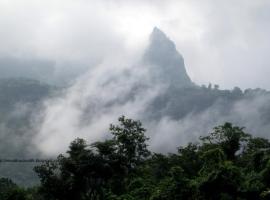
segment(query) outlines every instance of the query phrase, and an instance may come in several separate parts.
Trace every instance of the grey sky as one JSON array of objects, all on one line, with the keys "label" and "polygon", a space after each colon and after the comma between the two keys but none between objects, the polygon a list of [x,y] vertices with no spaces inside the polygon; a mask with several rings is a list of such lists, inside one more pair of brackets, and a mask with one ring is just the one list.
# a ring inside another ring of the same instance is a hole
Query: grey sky
[{"label": "grey sky", "polygon": [[67,62],[88,64],[99,63],[105,60],[115,60],[137,58],[147,44],[148,37],[153,27],[157,26],[165,32],[176,44],[177,48],[183,55],[185,59],[187,70],[192,79],[199,84],[211,82],[220,84],[224,88],[231,88],[236,85],[244,88],[253,87],[262,87],[270,90],[269,78],[270,70],[269,64],[270,60],[268,54],[270,50],[270,28],[269,24],[270,18],[270,2],[266,0],[238,0],[234,1],[216,0],[170,0],[166,1],[120,0],[50,0],[43,1],[39,0],[0,0],[0,57],[13,56],[21,58],[37,58],[51,60],[57,63]]}]

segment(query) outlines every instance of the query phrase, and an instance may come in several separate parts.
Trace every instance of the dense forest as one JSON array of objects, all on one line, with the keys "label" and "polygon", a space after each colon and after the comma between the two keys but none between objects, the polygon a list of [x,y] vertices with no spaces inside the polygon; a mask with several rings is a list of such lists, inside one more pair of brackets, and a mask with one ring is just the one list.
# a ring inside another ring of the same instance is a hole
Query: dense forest
[{"label": "dense forest", "polygon": [[200,137],[197,143],[192,143],[179,147],[177,153],[164,155],[148,151],[148,140],[141,122],[126,118],[121,116],[117,125],[110,125],[111,139],[88,144],[85,140],[78,138],[71,143],[67,152],[58,156],[57,160],[49,160],[33,168],[40,180],[40,185],[29,188],[23,188],[18,186],[10,180],[5,178],[0,178],[0,200],[81,200],[92,199],[100,200],[104,199],[117,200],[140,200],[144,199],[159,200],[198,199],[270,199],[270,142],[264,138],[255,137],[244,132],[244,128],[238,127],[228,123],[215,127],[211,133],[204,137]]}]

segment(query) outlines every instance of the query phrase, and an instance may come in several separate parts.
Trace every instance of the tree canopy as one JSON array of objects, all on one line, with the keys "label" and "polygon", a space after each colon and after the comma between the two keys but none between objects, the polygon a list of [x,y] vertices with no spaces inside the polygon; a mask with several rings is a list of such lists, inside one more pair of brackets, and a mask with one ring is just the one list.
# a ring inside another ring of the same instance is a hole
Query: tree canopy
[{"label": "tree canopy", "polygon": [[34,168],[40,179],[40,186],[28,189],[20,188],[9,179],[0,179],[0,200],[17,199],[60,200],[160,200],[199,199],[203,200],[234,199],[270,199],[270,144],[267,139],[255,137],[247,133],[241,128],[228,123],[215,127],[209,135],[200,138],[198,143],[190,143],[185,146],[179,147],[177,153],[159,154],[149,151],[144,129],[140,121],[128,119],[123,116],[119,118],[119,124],[110,126],[111,139],[88,144],[85,140],[78,138],[72,141],[66,153],[58,156],[57,160],[46,162]]}]

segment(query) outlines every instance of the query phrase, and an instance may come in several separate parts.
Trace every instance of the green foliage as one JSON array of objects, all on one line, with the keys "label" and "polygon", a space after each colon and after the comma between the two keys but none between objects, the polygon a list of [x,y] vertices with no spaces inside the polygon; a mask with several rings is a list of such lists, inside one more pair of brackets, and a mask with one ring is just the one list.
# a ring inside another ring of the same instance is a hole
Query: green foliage
[{"label": "green foliage", "polygon": [[0,200],[16,199],[35,200],[129,200],[177,200],[181,199],[190,200],[215,200],[270,199],[270,144],[268,140],[263,138],[254,138],[250,135],[245,133],[243,129],[228,123],[214,128],[213,132],[206,136],[201,138],[201,144],[194,144],[190,143],[183,147],[178,148],[178,153],[165,155],[155,153],[151,154],[147,148],[147,143],[148,138],[144,136],[145,131],[140,122],[120,117],[119,124],[109,126],[113,138],[88,145],[85,140],[79,138],[71,142],[66,155],[60,155],[56,161],[49,161],[35,168],[41,182],[40,186],[26,190],[20,188],[7,179],[0,179]]},{"label": "green foliage", "polygon": [[[139,121],[135,121],[124,117],[119,118],[120,125],[111,125],[110,130],[113,136],[112,140],[106,140],[103,142],[96,142],[91,145],[87,145],[83,139],[77,139],[72,142],[67,152],[67,156],[60,155],[56,162],[48,162],[35,168],[35,170],[40,177],[41,183],[40,192],[48,199],[70,200],[99,199],[104,199],[107,194],[116,194],[121,197],[126,190],[129,182],[128,177],[131,176],[134,169],[148,157],[150,153],[147,149],[147,139],[144,135],[145,130]],[[142,192],[137,191],[137,195]]]},{"label": "green foliage", "polygon": [[199,183],[199,191],[205,198],[206,199],[220,199],[225,198],[224,196],[229,199],[236,199],[236,197],[240,195],[239,186],[241,183],[242,179],[242,175],[240,169],[232,164],[232,162],[228,161],[227,161],[223,163],[225,164],[220,165],[215,169],[214,169],[210,172],[203,174]]},{"label": "green foliage", "polygon": [[125,159],[127,163],[129,168],[133,168],[137,164],[141,162],[142,160],[150,155],[150,153],[147,149],[147,145],[146,142],[148,139],[144,134],[146,130],[142,127],[142,125],[140,121],[135,121],[131,119],[127,119],[123,116],[119,118],[120,125],[112,125],[110,126],[110,130],[113,136],[113,139],[115,142],[117,153]]},{"label": "green foliage", "polygon": [[228,160],[234,160],[236,152],[241,149],[240,148],[242,143],[247,141],[247,140],[250,136],[251,135],[245,133],[242,128],[232,126],[232,124],[230,123],[225,123],[224,125],[220,126],[214,128],[214,132],[210,133],[210,135],[205,137],[201,137],[201,139],[206,146],[217,146],[222,149],[226,156]]},{"label": "green foliage", "polygon": [[10,180],[5,178],[0,178],[0,200],[32,200],[32,196],[31,193],[21,188],[20,188],[14,183]]}]

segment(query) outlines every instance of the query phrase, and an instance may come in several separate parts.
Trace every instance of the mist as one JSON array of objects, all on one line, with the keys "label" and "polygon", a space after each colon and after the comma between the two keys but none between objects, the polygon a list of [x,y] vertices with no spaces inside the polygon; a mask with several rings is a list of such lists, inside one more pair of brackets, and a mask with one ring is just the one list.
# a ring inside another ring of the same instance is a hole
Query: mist
[{"label": "mist", "polygon": [[[141,61],[149,42],[148,37],[155,25],[165,32],[169,38],[175,42],[176,48],[182,55],[185,60],[186,70],[191,80],[198,85],[211,83],[219,84],[222,89],[231,89],[235,86],[246,88],[261,88],[270,89],[269,80],[269,36],[270,30],[268,25],[270,4],[267,0],[251,1],[240,0],[235,3],[210,0],[199,2],[192,0],[175,1],[135,1],[95,0],[91,1],[79,0],[40,1],[28,0],[22,2],[18,0],[1,0],[0,5],[0,62],[1,78],[21,77],[35,79],[52,85],[63,86],[58,95],[44,99],[42,105],[31,114],[31,138],[31,147],[37,149],[42,155],[53,156],[65,151],[71,141],[77,137],[86,138],[90,143],[108,137],[108,128],[110,123],[117,123],[117,118],[122,115],[142,121],[147,129],[151,149],[163,152],[174,151],[176,147],[190,141],[195,141],[199,135],[206,134],[215,126],[228,121],[240,126],[245,126],[247,131],[259,136],[267,136],[269,118],[264,113],[268,108],[268,96],[259,95],[254,98],[240,100],[232,103],[226,113],[222,102],[217,102],[201,112],[192,112],[178,120],[167,114],[159,118],[151,118],[148,108],[154,100],[169,90],[168,82],[153,80],[151,69],[156,69]],[[15,112],[20,112],[26,105],[20,104],[21,107],[14,107]],[[3,132],[9,133],[6,124],[1,124]],[[162,112],[162,108],[157,108],[157,112]]]},{"label": "mist", "polygon": [[[255,93],[246,91],[246,97],[235,101],[228,101],[221,98],[216,101],[208,107],[198,112],[190,110],[187,115],[178,118],[165,112],[167,108],[154,106],[154,110],[149,109],[154,101],[167,93],[175,83],[172,77],[168,77],[169,82],[165,79],[159,79],[160,75],[152,76],[159,71],[159,64],[151,66],[143,61],[134,59],[133,62],[121,63],[113,63],[111,60],[95,67],[87,73],[79,77],[74,85],[64,91],[64,93],[54,98],[50,98],[44,102],[44,109],[40,111],[39,121],[37,129],[37,133],[33,138],[32,143],[39,152],[44,156],[54,156],[65,151],[71,141],[78,137],[83,138],[90,143],[97,141],[103,140],[110,137],[108,129],[110,123],[117,123],[118,117],[124,115],[129,118],[142,121],[143,125],[147,130],[146,135],[150,138],[149,143],[149,148],[155,152],[167,153],[176,151],[179,146],[185,145],[189,142],[199,142],[198,137],[208,135],[214,127],[229,122],[241,127],[245,127],[245,131],[255,136],[264,137],[268,138],[270,103],[269,105],[270,96],[268,92],[264,90],[255,90]],[[187,90],[191,87],[197,87],[199,86],[187,85]],[[159,112],[158,117],[152,117]],[[168,62],[174,63],[173,58]],[[162,70],[160,73],[165,74]]]},{"label": "mist", "polygon": [[[52,156],[65,151],[71,141],[78,137],[86,139],[90,143],[97,141],[103,140],[110,137],[108,129],[110,123],[116,123],[119,116],[124,115],[132,119],[141,120],[144,126],[147,130],[146,135],[150,138],[149,143],[149,148],[154,151],[164,153],[175,152],[177,147],[185,145],[189,142],[197,143],[199,137],[207,135],[212,131],[213,127],[229,122],[241,127],[245,127],[245,131],[255,136],[269,138],[269,117],[266,113],[270,111],[269,96],[259,96],[246,100],[240,100],[230,105],[229,111],[221,102],[217,102],[213,105],[200,113],[194,113],[190,112],[186,117],[179,119],[175,119],[170,116],[164,116],[158,119],[147,118],[148,114],[146,112],[147,107],[154,98],[162,94],[166,90],[166,86],[162,85],[151,87],[136,94],[136,97],[126,100],[127,96],[130,95],[130,89],[139,82],[132,80],[118,77],[117,82],[111,83],[104,87],[100,85],[94,85],[95,79],[81,80],[71,88],[67,92],[64,96],[56,99],[51,99],[45,102],[46,107],[44,111],[40,130],[32,142],[41,153],[46,156]],[[144,81],[147,79],[135,79]]]}]

